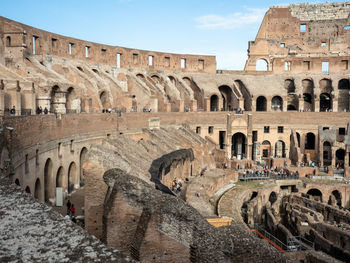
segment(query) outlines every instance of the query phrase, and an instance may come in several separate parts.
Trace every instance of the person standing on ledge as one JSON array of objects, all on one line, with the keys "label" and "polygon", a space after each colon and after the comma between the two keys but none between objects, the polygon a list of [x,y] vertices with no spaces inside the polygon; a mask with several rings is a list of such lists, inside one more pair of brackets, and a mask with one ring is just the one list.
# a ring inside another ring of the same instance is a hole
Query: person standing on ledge
[{"label": "person standing on ledge", "polygon": [[74,217],[75,215],[75,208],[74,204],[71,204],[70,210],[71,212],[71,216]]},{"label": "person standing on ledge", "polygon": [[67,215],[70,215],[71,209],[72,204],[71,203],[69,199],[68,198],[67,205]]}]

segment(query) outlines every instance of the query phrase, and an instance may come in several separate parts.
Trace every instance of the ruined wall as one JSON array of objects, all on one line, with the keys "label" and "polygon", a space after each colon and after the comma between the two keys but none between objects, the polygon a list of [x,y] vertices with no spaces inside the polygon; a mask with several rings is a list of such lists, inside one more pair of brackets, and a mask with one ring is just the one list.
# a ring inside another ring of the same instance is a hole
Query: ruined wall
[{"label": "ruined wall", "polygon": [[[350,10],[349,3],[324,3],[315,5],[307,4],[302,4],[286,6],[276,6],[272,7],[267,11],[255,40],[249,42],[249,56],[244,70],[256,70],[256,62],[260,59],[265,60],[268,64],[268,70],[280,74],[284,74],[308,72],[322,74],[322,62],[329,62],[329,73],[348,71],[349,52],[346,51],[346,43],[349,37],[349,32],[348,28],[349,22],[348,18]],[[288,61],[288,65],[284,64]]]},{"label": "ruined wall", "polygon": [[[11,46],[6,49],[8,59],[16,59],[31,54],[56,56],[102,64],[107,64],[113,66],[117,66],[117,54],[121,55],[119,64],[121,68],[145,68],[157,70],[163,70],[189,72],[200,72],[215,73],[216,69],[216,60],[215,56],[188,55],[157,52],[105,45],[67,37],[45,31],[35,28],[1,17],[0,18],[1,28],[0,32],[3,34],[3,39],[11,37]],[[153,63],[149,66],[149,59],[150,55],[153,59]],[[185,60],[185,65],[181,67],[181,60]]]}]

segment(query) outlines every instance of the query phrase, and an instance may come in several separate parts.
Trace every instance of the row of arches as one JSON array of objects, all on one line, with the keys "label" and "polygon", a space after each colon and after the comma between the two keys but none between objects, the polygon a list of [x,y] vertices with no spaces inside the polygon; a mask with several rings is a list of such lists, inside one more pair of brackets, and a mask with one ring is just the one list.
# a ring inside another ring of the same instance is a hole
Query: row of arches
[{"label": "row of arches", "polygon": [[[335,205],[341,207],[342,207],[342,197],[341,192],[337,190],[333,190],[329,196],[328,200],[326,199],[327,200],[329,205]],[[322,202],[323,202],[324,197],[322,193],[319,189],[315,188],[312,188],[307,191],[307,194],[311,196],[316,200]]]},{"label": "row of arches", "polygon": [[[43,173],[42,182],[40,178],[37,178],[34,185],[33,191],[29,185],[24,188],[27,193],[31,193],[33,192],[33,196],[39,200],[43,199],[43,201],[48,202],[52,199],[54,199],[56,194],[56,188],[61,187],[69,194],[80,187],[84,185],[84,180],[82,170],[82,166],[85,160],[88,151],[86,147],[83,147],[80,152],[79,164],[77,165],[74,161],[70,162],[69,166],[66,172],[63,166],[59,166],[55,172],[53,171],[54,164],[52,159],[50,158],[47,159],[43,168]],[[15,179],[15,183],[20,186],[20,182],[18,178]]]}]

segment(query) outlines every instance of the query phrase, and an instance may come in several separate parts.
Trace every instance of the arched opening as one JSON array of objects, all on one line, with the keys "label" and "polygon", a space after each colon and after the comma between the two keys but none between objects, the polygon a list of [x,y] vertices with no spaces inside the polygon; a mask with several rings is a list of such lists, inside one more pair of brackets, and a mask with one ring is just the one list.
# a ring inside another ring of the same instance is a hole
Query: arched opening
[{"label": "arched opening", "polygon": [[172,76],[168,76],[167,79],[167,81],[175,85],[176,85],[176,79]]},{"label": "arched opening", "polygon": [[86,147],[84,147],[81,149],[80,156],[80,183],[79,181],[80,187],[84,186],[84,182],[83,169],[83,165],[86,159],[86,154],[87,156],[88,151]]},{"label": "arched opening", "polygon": [[62,166],[60,167],[59,168],[57,172],[56,179],[56,188],[59,187],[60,187],[64,188],[65,184],[64,181],[64,177],[63,168]]},{"label": "arched opening", "polygon": [[290,79],[286,79],[284,83],[284,86],[287,91],[287,93],[295,93],[295,87],[294,80]]},{"label": "arched opening", "polygon": [[238,132],[240,133],[235,133],[232,137],[232,157],[235,157],[240,160],[241,159],[245,157],[246,153],[246,136],[242,133]]},{"label": "arched opening", "polygon": [[7,148],[5,147],[3,147],[1,152],[0,163],[0,167],[1,169],[5,169],[5,171],[8,167],[9,163],[9,152]]},{"label": "arched opening", "polygon": [[237,86],[238,86],[240,91],[243,96],[244,100],[244,110],[247,111],[251,111],[252,109],[252,97],[249,91],[241,80],[235,80],[236,87]]},{"label": "arched opening", "polygon": [[272,206],[277,200],[277,194],[275,192],[271,192],[269,197],[269,201],[271,204]]},{"label": "arched opening", "polygon": [[279,96],[275,96],[272,98],[271,105],[271,109],[275,111],[283,111],[283,99]]},{"label": "arched opening", "polygon": [[54,197],[54,192],[55,190],[53,186],[53,181],[52,183],[53,177],[52,173],[53,165],[51,160],[50,158],[46,160],[46,161],[44,169],[44,199],[46,203],[47,201],[48,203],[49,199]]},{"label": "arched opening", "polygon": [[305,79],[302,81],[303,93],[304,106],[303,110],[306,111],[314,111],[314,84],[312,80]]},{"label": "arched opening", "polygon": [[30,187],[28,186],[25,188],[25,192],[29,194],[31,193]]},{"label": "arched opening", "polygon": [[78,174],[76,170],[76,166],[75,162],[72,162],[69,167],[68,174],[68,193],[71,193],[74,189],[79,187],[79,179]]},{"label": "arched opening", "polygon": [[342,207],[342,200],[341,193],[337,190],[333,190],[329,198],[328,204],[331,205],[335,205],[339,207]]},{"label": "arched opening", "polygon": [[194,98],[197,102],[197,109],[205,110],[204,109],[204,95],[203,91],[199,88],[197,84],[189,78],[184,76],[183,81],[192,89]]},{"label": "arched opening", "polygon": [[182,77],[184,78],[182,80],[189,86],[191,86],[191,82],[190,78],[186,77]]},{"label": "arched opening", "polygon": [[8,36],[6,38],[6,47],[11,47],[11,38],[12,37]]},{"label": "arched opening", "polygon": [[18,177],[15,181],[15,184],[19,186],[20,186],[20,183]]},{"label": "arched opening", "polygon": [[307,194],[310,196],[312,196],[314,200],[322,202],[322,193],[319,189],[313,188],[309,190],[308,190]]},{"label": "arched opening", "polygon": [[263,96],[259,96],[256,101],[256,111],[266,111],[267,109],[267,101],[265,97]]},{"label": "arched opening", "polygon": [[256,71],[268,71],[268,64],[267,60],[263,59],[259,59],[256,63]]},{"label": "arched opening", "polygon": [[288,105],[287,107],[287,111],[293,111],[297,110],[295,106],[296,105]]},{"label": "arched opening", "polygon": [[312,133],[310,132],[306,134],[305,139],[305,149],[308,150],[315,150],[315,135]]},{"label": "arched opening", "polygon": [[264,158],[268,158],[271,154],[271,143],[267,140],[266,140],[262,142],[261,151],[263,159]]},{"label": "arched opening", "polygon": [[79,113],[80,111],[80,99],[78,99],[77,94],[76,96],[75,89],[72,87],[71,87],[67,90],[66,99],[66,112],[69,113]]},{"label": "arched opening", "polygon": [[232,90],[229,86],[224,85],[219,87],[219,90],[222,96],[223,100],[223,109],[221,110],[228,111],[232,111],[234,107],[234,96]]},{"label": "arched opening", "polygon": [[320,111],[323,112],[327,112],[331,110],[332,108],[332,102],[331,95],[327,93],[324,93],[320,94]]},{"label": "arched opening", "polygon": [[35,198],[40,200],[41,190],[41,185],[40,180],[38,177],[35,183],[34,196]]},{"label": "arched opening", "polygon": [[218,111],[219,101],[219,100],[218,96],[214,94],[214,96],[213,94],[210,98],[210,111]]},{"label": "arched opening", "polygon": [[140,73],[139,73],[136,75],[139,79],[144,80],[145,79],[144,75]]},{"label": "arched opening", "polygon": [[108,108],[107,104],[107,100],[108,98],[107,93],[106,91],[102,91],[100,94],[100,100],[102,107],[102,109],[106,109]]},{"label": "arched opening", "polygon": [[155,83],[159,83],[160,81],[160,80],[159,76],[155,75],[152,75],[151,78]]},{"label": "arched opening", "polygon": [[284,158],[286,157],[285,148],[285,144],[282,140],[278,140],[275,145],[275,157],[278,158]]},{"label": "arched opening", "polygon": [[344,167],[345,151],[344,149],[339,149],[335,152],[336,158],[336,167],[340,168]]},{"label": "arched opening", "polygon": [[323,162],[325,166],[327,166],[331,165],[332,161],[332,153],[331,144],[327,141],[326,140],[323,144]]},{"label": "arched opening", "polygon": [[338,84],[338,93],[339,91],[338,100],[338,111],[340,112],[345,111],[349,111],[350,109],[349,101],[350,99],[349,91],[350,89],[350,83],[348,79],[341,79]]}]

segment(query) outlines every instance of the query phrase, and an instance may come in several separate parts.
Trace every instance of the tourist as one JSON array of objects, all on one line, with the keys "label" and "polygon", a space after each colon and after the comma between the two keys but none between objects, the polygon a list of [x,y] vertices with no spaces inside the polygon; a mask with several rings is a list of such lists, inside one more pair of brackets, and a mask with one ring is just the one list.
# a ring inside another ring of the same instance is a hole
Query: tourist
[{"label": "tourist", "polygon": [[42,107],[40,107],[42,106],[38,107],[36,112],[38,115],[42,113]]},{"label": "tourist", "polygon": [[47,107],[45,107],[44,112],[45,116],[46,115],[48,114],[48,110]]},{"label": "tourist", "polygon": [[71,205],[72,205],[69,199],[68,198],[67,205],[67,215],[69,215],[71,210]]},{"label": "tourist", "polygon": [[68,220],[69,218],[70,220],[70,216],[67,214],[64,218]]},{"label": "tourist", "polygon": [[72,222],[75,223],[77,223],[77,221],[75,217],[73,215],[72,220]]},{"label": "tourist", "polygon": [[14,105],[10,111],[11,116],[15,116],[16,112],[15,106]]},{"label": "tourist", "polygon": [[71,208],[70,209],[72,217],[76,216],[75,215],[75,208],[74,204],[71,204]]}]

